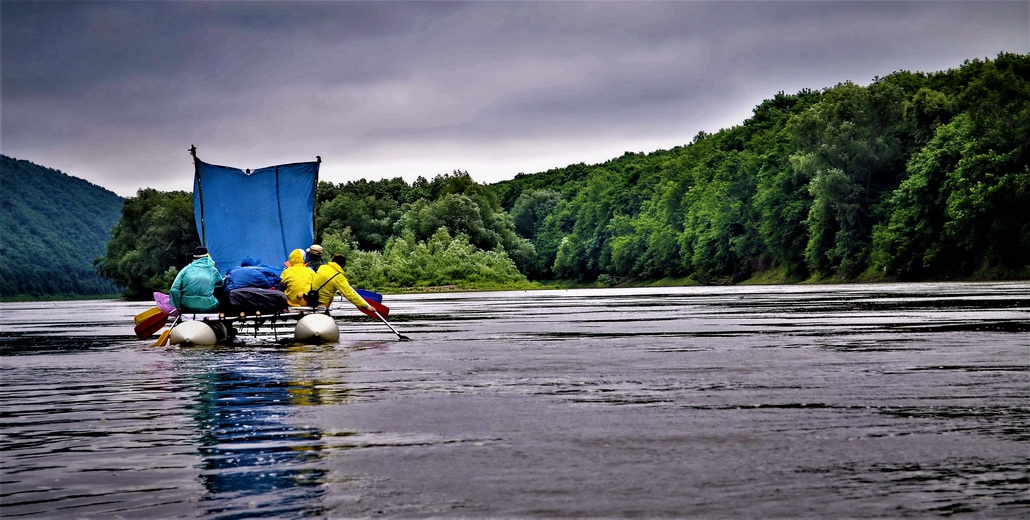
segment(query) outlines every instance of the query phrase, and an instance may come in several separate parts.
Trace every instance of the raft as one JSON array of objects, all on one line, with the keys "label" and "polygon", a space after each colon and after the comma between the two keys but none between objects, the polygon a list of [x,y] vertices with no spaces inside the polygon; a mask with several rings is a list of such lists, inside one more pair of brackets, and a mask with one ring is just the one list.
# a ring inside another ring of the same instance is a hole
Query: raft
[{"label": "raft", "polygon": [[178,319],[172,325],[168,335],[168,342],[173,345],[190,346],[203,346],[243,342],[248,338],[260,338],[266,341],[308,343],[334,343],[339,341],[341,335],[339,326],[335,318],[324,310],[316,310],[309,308],[295,308],[285,312],[266,315],[258,314],[231,316],[221,315],[194,316],[190,319]]},{"label": "raft", "polygon": [[[307,247],[314,242],[315,205],[320,157],[315,161],[284,164],[251,170],[209,164],[197,158],[195,146],[188,149],[194,161],[194,217],[200,241],[223,276],[248,261],[247,265],[279,265],[293,250]],[[278,342],[330,343],[340,341],[340,329],[334,317],[323,307],[289,307],[286,296],[274,287],[262,288],[239,287],[231,290],[216,312],[179,315],[158,340],[158,344],[191,345],[211,345],[231,343],[249,336],[270,338]],[[137,316],[135,332],[140,339],[148,339],[164,326],[170,313],[177,312],[167,303],[168,295],[155,293],[155,300],[161,295],[165,309],[150,309]],[[381,303],[382,295],[358,290],[378,311],[370,315],[384,322],[390,310]]]}]

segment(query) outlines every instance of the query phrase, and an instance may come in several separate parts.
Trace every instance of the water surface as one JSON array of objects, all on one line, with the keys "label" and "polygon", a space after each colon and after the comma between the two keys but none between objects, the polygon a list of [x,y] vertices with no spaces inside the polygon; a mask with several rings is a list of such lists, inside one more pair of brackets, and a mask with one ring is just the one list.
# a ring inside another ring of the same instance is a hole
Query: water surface
[{"label": "water surface", "polygon": [[157,347],[132,335],[132,317],[150,306],[124,302],[0,303],[0,514],[5,517],[148,517],[228,518],[375,517],[885,517],[916,516],[1029,517],[1030,508],[1030,283],[740,287],[546,291],[387,296],[393,326],[413,340],[401,343],[388,328],[355,312],[340,320],[343,338],[334,345],[289,345],[250,336],[245,344],[219,347]]}]

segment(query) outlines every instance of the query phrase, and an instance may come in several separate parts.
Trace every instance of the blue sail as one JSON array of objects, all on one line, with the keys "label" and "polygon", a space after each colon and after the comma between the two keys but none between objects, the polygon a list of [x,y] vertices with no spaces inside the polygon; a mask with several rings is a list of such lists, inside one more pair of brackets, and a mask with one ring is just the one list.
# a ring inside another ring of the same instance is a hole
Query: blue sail
[{"label": "blue sail", "polygon": [[194,191],[194,209],[198,235],[222,273],[241,264],[242,259],[249,257],[280,270],[293,249],[305,249],[312,244],[314,236],[314,206],[320,161],[272,166],[250,171],[205,163],[194,156],[195,168]]}]

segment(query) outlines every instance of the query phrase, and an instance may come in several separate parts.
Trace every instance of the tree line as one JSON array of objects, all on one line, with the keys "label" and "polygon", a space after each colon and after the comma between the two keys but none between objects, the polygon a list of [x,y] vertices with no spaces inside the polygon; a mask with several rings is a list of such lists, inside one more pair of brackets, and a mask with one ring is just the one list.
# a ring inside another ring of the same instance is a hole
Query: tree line
[{"label": "tree line", "polygon": [[701,283],[733,283],[770,271],[780,280],[834,279],[845,280],[991,278],[1027,278],[1030,274],[1030,179],[1027,150],[1030,133],[1030,59],[1027,55],[1001,54],[994,60],[971,60],[956,69],[934,73],[897,72],[862,86],[847,82],[819,91],[781,92],[760,104],[743,124],[711,134],[700,132],[689,145],[645,155],[630,153],[601,165],[580,164],[514,179],[492,186],[522,236],[530,240],[537,255],[530,277],[607,281],[679,278]]},{"label": "tree line", "polygon": [[[339,253],[347,256],[347,276],[353,285],[370,289],[387,290],[436,286],[452,286],[470,289],[526,287],[530,285],[516,263],[533,257],[531,242],[516,235],[510,217],[503,211],[491,189],[472,180],[467,172],[457,171],[428,180],[421,178],[409,185],[401,178],[371,182],[365,180],[336,184],[319,182],[316,192],[316,241],[323,246],[326,258]],[[122,218],[114,227],[104,257],[97,259],[97,272],[123,285],[126,299],[149,299],[154,291],[167,292],[179,269],[191,261],[188,254],[199,242],[193,215],[192,194],[184,191],[168,192],[144,189],[125,201]]]},{"label": "tree line", "polygon": [[[330,254],[347,253],[349,278],[356,285],[374,289],[452,285],[469,289],[525,286],[534,280],[608,284],[672,279],[680,283],[735,283],[755,277],[778,281],[829,280],[923,280],[973,278],[1030,278],[1030,156],[1030,56],[1002,53],[992,60],[969,60],[956,69],[932,73],[896,72],[863,86],[847,82],[819,91],[781,92],[760,104],[743,124],[713,133],[700,132],[690,144],[651,153],[630,153],[598,165],[575,164],[484,186],[460,170],[430,179],[318,183],[315,237]],[[97,260],[98,272],[126,288],[126,297],[142,298],[167,287],[197,240],[190,193],[144,190],[127,200],[103,257]]]}]

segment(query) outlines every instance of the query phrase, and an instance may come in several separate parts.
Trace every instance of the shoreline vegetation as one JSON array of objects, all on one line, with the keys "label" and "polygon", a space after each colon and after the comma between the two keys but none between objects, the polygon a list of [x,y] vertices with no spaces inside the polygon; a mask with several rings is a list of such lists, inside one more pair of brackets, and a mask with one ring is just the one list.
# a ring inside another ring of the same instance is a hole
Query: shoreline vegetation
[{"label": "shoreline vegetation", "polygon": [[[931,73],[897,71],[863,86],[847,81],[819,91],[780,92],[759,104],[742,124],[713,133],[701,132],[688,144],[649,153],[629,153],[597,165],[575,164],[488,185],[478,183],[464,170],[408,182],[400,178],[317,184],[315,238],[329,256],[343,253],[351,285],[385,293],[521,290],[552,288],[703,286],[1030,280],[1030,140],[1030,55],[1000,53],[995,60],[967,60],[959,68]],[[198,240],[191,192],[145,189],[125,200],[102,256],[92,262],[96,275],[123,289],[126,300],[148,301],[155,291],[166,292]],[[44,294],[49,291],[21,289],[23,293]],[[258,259],[274,265],[286,259]]]}]

